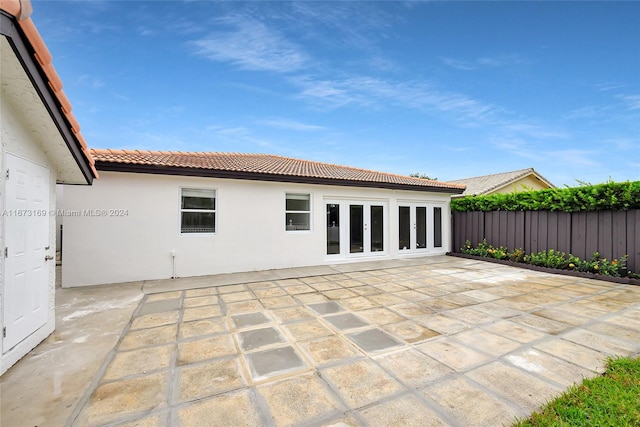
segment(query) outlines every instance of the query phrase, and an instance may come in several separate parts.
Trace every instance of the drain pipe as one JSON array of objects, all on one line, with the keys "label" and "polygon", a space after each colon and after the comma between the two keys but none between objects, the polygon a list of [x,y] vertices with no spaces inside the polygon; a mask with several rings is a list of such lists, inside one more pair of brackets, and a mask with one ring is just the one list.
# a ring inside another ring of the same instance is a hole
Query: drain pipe
[{"label": "drain pipe", "polygon": [[176,251],[174,248],[170,253],[172,258],[172,279],[175,279],[176,277],[176,267],[175,263]]}]

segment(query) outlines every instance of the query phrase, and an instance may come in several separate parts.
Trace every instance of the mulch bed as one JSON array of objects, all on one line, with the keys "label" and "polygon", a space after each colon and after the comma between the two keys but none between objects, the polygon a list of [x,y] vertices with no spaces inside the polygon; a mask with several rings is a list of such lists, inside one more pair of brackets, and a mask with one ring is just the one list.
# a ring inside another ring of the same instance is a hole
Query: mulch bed
[{"label": "mulch bed", "polygon": [[640,285],[640,279],[636,279],[625,277],[617,277],[591,273],[560,269],[537,266],[524,263],[518,263],[508,260],[499,260],[494,258],[478,256],[460,253],[448,252],[447,255],[461,258],[470,259],[488,262],[505,265],[537,271],[555,274],[599,280],[622,284]]}]

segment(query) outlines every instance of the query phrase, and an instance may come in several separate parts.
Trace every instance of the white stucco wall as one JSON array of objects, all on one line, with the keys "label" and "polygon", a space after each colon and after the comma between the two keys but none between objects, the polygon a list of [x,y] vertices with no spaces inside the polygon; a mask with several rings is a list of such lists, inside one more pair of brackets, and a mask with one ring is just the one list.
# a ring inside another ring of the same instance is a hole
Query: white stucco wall
[{"label": "white stucco wall", "polygon": [[[168,278],[173,275],[171,251],[175,251],[176,277],[182,277],[327,264],[380,257],[386,259],[417,254],[398,251],[397,200],[436,203],[442,207],[443,246],[429,253],[442,254],[450,249],[449,194],[255,181],[109,172],[102,171],[92,187],[66,186],[59,207],[63,225],[62,286],[67,287]],[[386,253],[372,255],[367,258],[330,258],[326,256],[325,199],[373,200],[386,202],[388,209]],[[180,235],[180,187],[216,189],[217,202],[217,230],[215,235]],[[286,232],[285,225],[285,193],[310,193],[312,206],[311,232]],[[90,216],[99,211],[107,212],[105,216]]]},{"label": "white stucco wall", "polygon": [[[27,118],[17,111],[3,95],[0,99],[1,150],[0,161],[2,168],[2,173],[0,173],[0,212],[4,211],[6,158],[6,154],[9,153],[48,168],[50,172],[49,177],[49,208],[54,210],[56,205],[55,190],[56,176],[55,171],[41,147],[46,141],[38,141],[38,136],[29,131],[27,126],[25,125]],[[2,348],[2,355],[0,361],[0,375],[49,335],[55,329],[55,262],[48,262],[49,287],[48,314],[47,322],[34,333],[11,349]],[[0,303],[1,308],[4,302],[4,284],[5,260],[4,256],[0,256]],[[55,216],[49,216],[49,246],[53,249],[55,242]],[[4,217],[0,215],[0,248],[5,249],[5,230]],[[0,331],[4,326],[4,316],[0,314]],[[31,116],[28,120],[35,120]]]}]

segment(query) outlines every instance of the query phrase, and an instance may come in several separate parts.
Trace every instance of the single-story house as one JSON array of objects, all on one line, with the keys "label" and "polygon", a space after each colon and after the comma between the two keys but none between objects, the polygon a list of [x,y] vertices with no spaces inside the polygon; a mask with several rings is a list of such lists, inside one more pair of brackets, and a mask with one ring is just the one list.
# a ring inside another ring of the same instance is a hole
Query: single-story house
[{"label": "single-story house", "polygon": [[541,175],[533,168],[529,168],[520,170],[455,180],[449,182],[462,184],[466,185],[466,190],[461,194],[453,197],[476,196],[481,196],[501,193],[499,194],[556,188],[553,184]]},{"label": "single-story house", "polygon": [[0,115],[1,135],[0,158],[0,247],[3,253],[0,257],[0,328],[2,332],[0,375],[52,333],[55,327],[55,236],[56,184],[91,184],[97,173],[67,98],[62,90],[62,84],[51,63],[51,56],[30,17],[32,8],[29,1],[3,0],[0,4]]},{"label": "single-story house", "polygon": [[91,149],[100,177],[91,188],[65,186],[62,198],[63,243],[62,248],[62,286],[66,287],[308,266],[446,253],[451,250],[450,197],[464,191],[464,185],[448,183],[266,154],[171,152]]}]

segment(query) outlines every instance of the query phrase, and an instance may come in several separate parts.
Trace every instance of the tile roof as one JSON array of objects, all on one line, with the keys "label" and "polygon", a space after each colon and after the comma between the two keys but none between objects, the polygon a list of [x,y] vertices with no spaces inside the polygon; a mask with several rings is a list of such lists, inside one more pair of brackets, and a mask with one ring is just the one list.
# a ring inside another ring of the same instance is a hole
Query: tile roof
[{"label": "tile roof", "polygon": [[380,184],[380,187],[394,186],[413,187],[422,191],[429,189],[454,193],[461,193],[465,185],[423,179],[351,167],[285,157],[276,155],[209,152],[176,152],[133,150],[90,149],[100,170],[109,164],[127,165],[141,170],[145,167],[164,168],[169,173],[171,168],[179,168],[195,170],[227,172],[236,173],[246,178],[248,173],[257,177],[267,175],[276,177],[305,178],[309,179],[357,183]]},{"label": "tile roof", "polygon": [[556,188],[553,184],[536,172],[534,168],[528,168],[519,170],[482,176],[468,178],[455,180],[449,182],[462,184],[466,185],[466,189],[462,196],[473,195],[486,195],[498,189],[506,186],[516,181],[529,175],[534,175],[551,188]]},{"label": "tile roof", "polygon": [[33,49],[35,58],[48,82],[51,92],[58,101],[60,110],[66,119],[92,172],[97,179],[98,173],[94,165],[94,161],[89,152],[87,143],[81,133],[79,124],[72,112],[72,107],[67,97],[62,89],[63,85],[61,80],[52,64],[52,57],[30,16],[32,11],[31,0],[0,0],[0,9],[13,16]]}]

